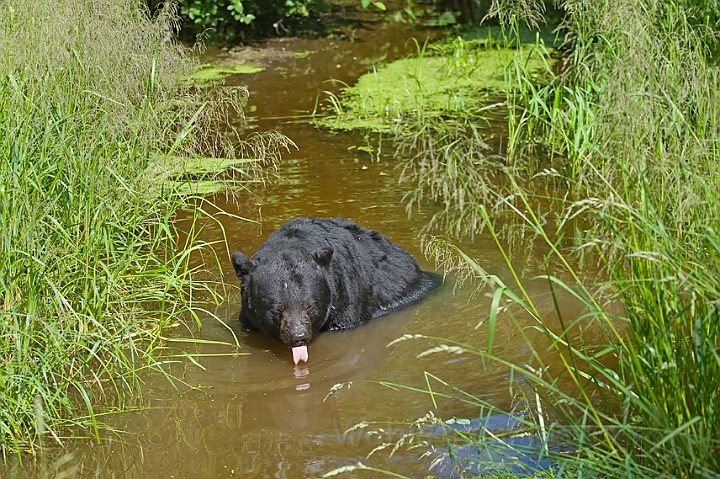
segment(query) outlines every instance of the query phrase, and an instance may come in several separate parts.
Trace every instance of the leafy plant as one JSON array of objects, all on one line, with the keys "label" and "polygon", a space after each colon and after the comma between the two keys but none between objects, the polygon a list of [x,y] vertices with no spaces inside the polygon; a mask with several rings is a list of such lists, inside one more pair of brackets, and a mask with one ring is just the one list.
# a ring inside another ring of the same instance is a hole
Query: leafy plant
[{"label": "leafy plant", "polygon": [[245,24],[249,24],[255,19],[255,15],[245,13],[245,7],[242,0],[194,0],[189,3],[183,3],[181,9],[181,13],[186,15],[193,23],[216,27],[219,23],[231,20]]},{"label": "leafy plant", "polygon": [[251,33],[268,35],[289,34],[292,30],[294,23],[303,19],[329,11],[330,5],[324,0],[269,0],[265,1],[253,0],[181,0],[180,5],[180,14],[190,22],[183,26],[186,32],[191,32],[197,35],[208,35],[212,40],[229,41],[236,37],[242,37]]},{"label": "leafy plant", "polygon": [[384,11],[386,10],[386,7],[383,2],[370,0],[361,0],[361,4],[363,9],[364,9],[368,8],[371,4],[376,8],[379,10]]}]

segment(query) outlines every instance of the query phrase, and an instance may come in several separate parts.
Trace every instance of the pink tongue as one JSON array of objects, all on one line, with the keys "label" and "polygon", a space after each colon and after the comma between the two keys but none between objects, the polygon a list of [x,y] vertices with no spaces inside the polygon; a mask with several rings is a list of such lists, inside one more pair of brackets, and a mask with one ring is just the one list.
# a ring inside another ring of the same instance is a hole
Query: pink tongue
[{"label": "pink tongue", "polygon": [[293,347],[292,350],[294,363],[297,365],[300,361],[307,362],[309,356],[308,355],[307,346],[299,346],[297,347]]}]

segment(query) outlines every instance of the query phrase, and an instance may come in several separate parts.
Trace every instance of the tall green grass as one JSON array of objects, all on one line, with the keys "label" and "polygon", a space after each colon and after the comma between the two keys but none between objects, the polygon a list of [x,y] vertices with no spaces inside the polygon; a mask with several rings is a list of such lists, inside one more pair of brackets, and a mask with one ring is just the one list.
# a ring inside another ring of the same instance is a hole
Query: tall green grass
[{"label": "tall green grass", "polygon": [[[486,349],[460,344],[478,355],[483,364],[497,362],[513,370],[513,377],[526,377],[538,399],[533,414],[535,420],[523,420],[526,429],[544,440],[548,447],[541,453],[556,466],[555,476],[564,477],[716,477],[720,471],[719,438],[720,330],[717,301],[720,242],[712,230],[702,237],[704,262],[678,253],[679,243],[656,217],[619,200],[609,205],[594,201],[586,213],[595,215],[617,234],[616,240],[624,249],[616,254],[611,272],[613,288],[624,309],[622,315],[603,307],[603,297],[592,284],[584,286],[582,274],[574,268],[572,258],[558,248],[555,237],[547,234],[542,219],[533,212],[532,198],[517,190],[522,207],[516,210],[523,220],[551,250],[547,258],[548,273],[535,279],[545,280],[552,291],[561,328],[557,329],[555,317],[546,320],[525,290],[522,277],[504,248],[504,239],[496,231],[486,209],[480,205],[488,229],[505,255],[515,283],[506,284],[458,250],[454,249],[476,276],[496,285],[489,318],[506,322],[521,312],[530,316],[548,339],[558,359],[550,369],[541,359],[544,347],[527,337],[525,343],[538,362],[531,367],[508,363],[489,345]],[[564,317],[559,292],[569,293],[585,305],[586,311],[581,317]],[[569,380],[577,389],[558,387]],[[516,309],[508,308],[504,298],[512,302]],[[489,338],[494,334],[494,323],[490,323]],[[455,248],[439,242],[434,247]],[[578,325],[582,325],[582,334],[578,336]],[[484,408],[494,407],[477,401]]]},{"label": "tall green grass", "polygon": [[[582,208],[616,232],[618,247],[610,270],[615,306],[606,307],[607,291],[585,283],[583,273],[574,266],[575,258],[563,251],[533,204],[535,200],[510,179],[515,194],[510,197],[496,196],[495,200],[506,204],[550,251],[546,258],[546,273],[532,279],[546,282],[556,309],[549,315],[527,290],[523,268],[515,264],[488,207],[478,204],[474,206],[485,220],[486,229],[503,255],[511,280],[504,281],[444,238],[430,243],[430,251],[457,269],[459,258],[469,274],[493,287],[489,313],[483,321],[488,327],[486,344],[474,344],[409,334],[399,340],[420,340],[438,344],[420,355],[461,352],[476,357],[475,368],[508,368],[508,389],[516,395],[514,410],[502,410],[490,399],[454,387],[451,382],[426,372],[427,389],[396,384],[383,384],[410,393],[426,393],[437,411],[432,424],[445,424],[435,399],[453,399],[478,407],[479,431],[466,434],[448,427],[447,453],[452,460],[455,446],[472,445],[479,455],[465,459],[478,465],[480,470],[502,478],[519,470],[538,477],[534,460],[551,465],[545,472],[548,477],[662,477],[711,478],[720,476],[720,416],[720,317],[717,299],[720,244],[717,232],[709,230],[699,239],[704,251],[697,257],[677,253],[682,246],[647,204],[642,211],[619,199],[611,203],[583,199]],[[504,332],[514,323],[518,337],[532,358],[520,365],[503,358],[503,346],[494,339],[500,323]],[[499,415],[514,417],[515,427],[499,431],[484,428],[484,419]],[[569,317],[562,303],[572,296],[585,310],[582,315]],[[513,439],[529,436],[536,438],[535,448],[517,449]],[[394,444],[386,438],[382,448],[406,448],[405,435]],[[362,465],[337,469],[327,475],[364,468]],[[423,428],[409,434],[422,444]],[[506,462],[498,463],[495,458],[504,456]],[[643,193],[649,198],[649,184]],[[537,331],[545,338],[538,341]]]},{"label": "tall green grass", "polygon": [[[427,119],[412,127],[420,134],[402,137],[400,148],[412,154],[404,164],[406,176],[420,186],[415,199],[429,198],[447,204],[443,221],[433,225],[447,236],[433,244],[436,256],[457,266],[459,259],[474,276],[495,285],[489,318],[488,345],[452,344],[477,354],[479,368],[491,362],[502,363],[533,388],[527,402],[534,417],[524,420],[525,429],[545,441],[541,453],[558,467],[549,473],[562,477],[720,477],[720,188],[719,125],[720,89],[717,62],[716,2],[700,0],[662,2],[651,0],[605,2],[574,0],[561,3],[567,14],[562,30],[567,36],[565,64],[537,74],[526,69],[527,58],[515,58],[506,70],[507,133],[504,154],[493,177],[484,150],[486,144],[496,145],[460,115],[442,121],[453,127],[440,130]],[[517,313],[529,316],[547,341],[537,345],[519,323],[518,330],[538,362],[531,367],[506,362],[493,342],[495,323],[512,320]],[[552,320],[545,318],[526,289],[516,250],[536,244],[547,250],[544,279],[557,304]],[[483,232],[493,235],[514,281],[507,284],[450,243],[449,237]],[[492,9],[513,35],[521,21],[537,20],[541,2],[496,0]],[[600,288],[582,275],[573,251],[559,245],[576,244],[576,252],[591,251],[599,260],[608,280]],[[560,291],[583,303],[586,311],[581,317],[565,317]],[[548,341],[559,362],[548,369],[541,359]],[[489,435],[472,439],[480,449],[498,439]],[[484,411],[498,411],[490,402],[469,398]],[[547,52],[540,43],[530,55],[547,58]],[[574,390],[560,388],[569,381]]]},{"label": "tall green grass", "polygon": [[211,278],[189,262],[191,252],[204,247],[197,239],[196,227],[181,232],[173,223],[175,213],[184,203],[171,184],[157,189],[159,158],[175,161],[192,154],[235,156],[248,151],[267,158],[277,154],[274,143],[265,139],[248,146],[211,130],[223,116],[223,102],[240,109],[239,96],[234,92],[216,93],[213,99],[185,80],[196,65],[172,39],[174,17],[171,5],[152,19],[141,0],[59,0],[9,0],[0,5],[0,449],[4,455],[34,448],[40,444],[62,444],[68,426],[81,425],[98,436],[98,411],[116,408],[140,393],[137,371],[157,364],[152,355],[164,326],[192,310],[198,292],[212,288]]},{"label": "tall green grass", "polygon": [[[562,199],[566,212],[550,225],[530,195],[513,180],[511,192],[497,188],[478,196],[466,187],[465,205],[458,218],[482,215],[486,226],[504,252],[507,244],[488,212],[491,206],[511,212],[549,249],[546,280],[551,288],[569,291],[585,304],[588,312],[581,318],[564,318],[562,331],[552,330],[524,291],[520,273],[514,275],[517,284],[505,285],[460,252],[460,256],[479,277],[491,277],[498,286],[495,296],[505,296],[533,318],[551,342],[564,367],[555,376],[539,376],[517,364],[507,366],[531,379],[545,411],[551,410],[563,420],[552,422],[553,435],[564,447],[564,453],[555,455],[559,475],[646,477],[718,477],[720,473],[720,289],[720,269],[718,119],[720,84],[712,50],[717,33],[713,24],[694,15],[707,10],[708,2],[658,2],[645,0],[612,2],[564,1],[572,53],[561,73],[548,69],[545,81],[530,75],[517,60],[508,70],[508,151],[510,164],[541,153],[554,169],[545,172],[570,187]],[[603,294],[611,294],[622,306],[621,314],[611,314],[572,264],[570,252],[558,249],[562,238],[574,235],[576,242],[597,252],[611,280]],[[589,345],[568,335],[572,325],[589,319],[605,333],[606,345]],[[581,391],[597,391],[593,394],[572,395],[556,387],[558,376],[570,377]],[[477,352],[487,360],[503,361],[487,350]],[[494,301],[491,317],[501,318],[503,312]],[[569,220],[580,217],[582,228]],[[537,435],[546,438],[544,429],[537,428]],[[518,268],[508,259],[511,272]]]}]

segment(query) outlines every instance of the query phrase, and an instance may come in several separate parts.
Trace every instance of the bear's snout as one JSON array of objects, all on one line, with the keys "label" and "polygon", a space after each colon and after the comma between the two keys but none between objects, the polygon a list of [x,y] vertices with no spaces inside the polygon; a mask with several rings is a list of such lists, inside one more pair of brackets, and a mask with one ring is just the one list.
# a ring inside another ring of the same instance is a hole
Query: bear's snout
[{"label": "bear's snout", "polygon": [[294,347],[307,345],[312,340],[312,326],[311,321],[306,311],[288,311],[282,316],[280,327],[280,339],[288,346],[292,348]]}]

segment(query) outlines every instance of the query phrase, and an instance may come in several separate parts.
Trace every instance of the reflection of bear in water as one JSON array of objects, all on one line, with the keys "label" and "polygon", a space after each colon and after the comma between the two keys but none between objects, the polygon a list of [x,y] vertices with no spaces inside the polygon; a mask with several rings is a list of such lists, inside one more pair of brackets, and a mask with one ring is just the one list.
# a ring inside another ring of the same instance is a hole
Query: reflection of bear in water
[{"label": "reflection of bear in water", "polygon": [[300,218],[287,223],[271,235],[250,260],[240,252],[232,253],[232,262],[242,287],[242,307],[240,319],[244,325],[280,339],[292,349],[295,363],[308,360],[307,345],[320,330],[340,330],[358,326],[374,318],[416,302],[439,285],[439,279],[422,271],[412,256],[377,232],[365,229],[348,220]]}]

